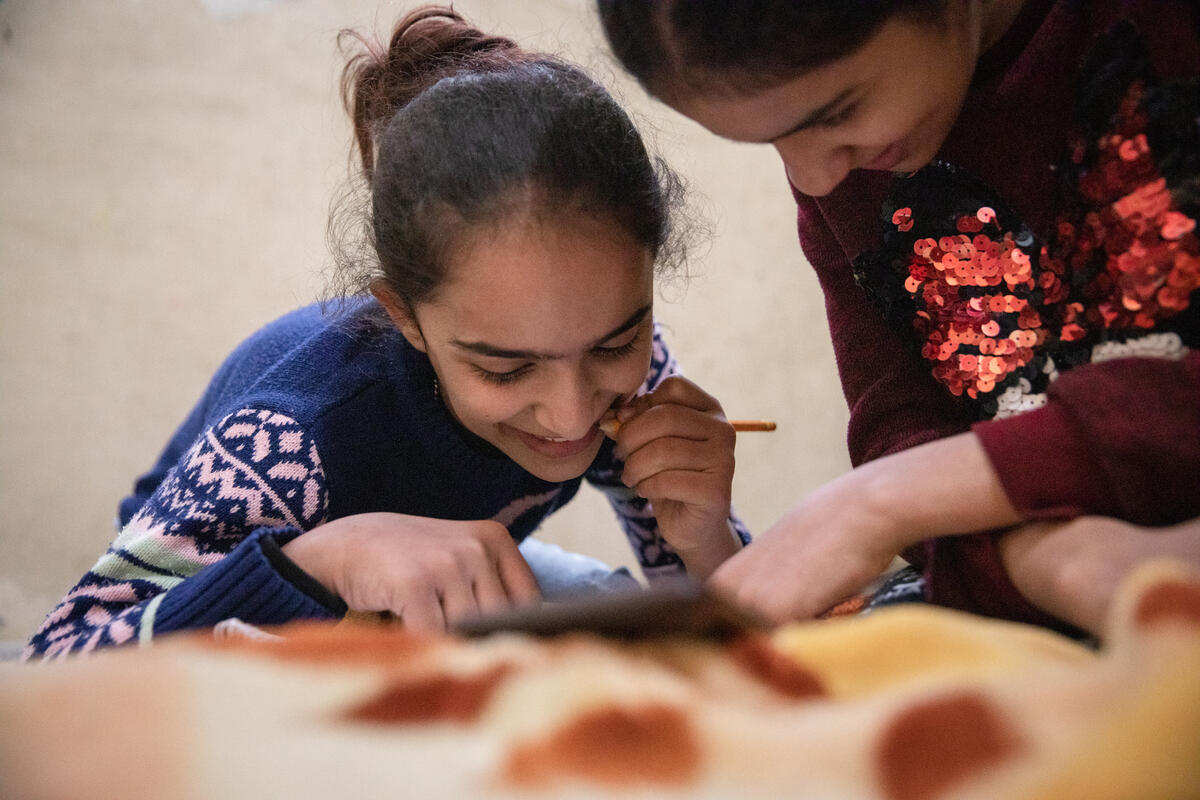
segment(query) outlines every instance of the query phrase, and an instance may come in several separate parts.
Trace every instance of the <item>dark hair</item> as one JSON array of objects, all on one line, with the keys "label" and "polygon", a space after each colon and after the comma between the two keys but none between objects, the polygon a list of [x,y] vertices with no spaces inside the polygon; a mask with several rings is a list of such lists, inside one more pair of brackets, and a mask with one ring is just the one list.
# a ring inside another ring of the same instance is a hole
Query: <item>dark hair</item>
[{"label": "dark hair", "polygon": [[[342,294],[360,292],[381,277],[410,308],[431,297],[441,283],[455,245],[470,228],[497,222],[521,210],[543,215],[570,210],[609,218],[647,248],[660,264],[672,232],[671,215],[680,191],[677,178],[649,154],[630,119],[605,90],[579,69],[553,57],[526,53],[509,39],[481,33],[448,7],[423,7],[401,18],[386,49],[357,33],[344,30],[339,40],[353,39],[364,49],[349,59],[342,76],[342,98],[351,117],[369,201],[363,246],[356,253],[344,246],[346,215],[335,213],[330,226],[341,268]],[[358,208],[342,209],[361,221],[366,201]]]},{"label": "dark hair", "polygon": [[852,53],[870,39],[886,21],[897,16],[920,20],[942,19],[948,0],[666,0],[597,0],[597,8],[607,39],[618,60],[650,93],[665,99],[683,93],[744,93],[771,87]]}]

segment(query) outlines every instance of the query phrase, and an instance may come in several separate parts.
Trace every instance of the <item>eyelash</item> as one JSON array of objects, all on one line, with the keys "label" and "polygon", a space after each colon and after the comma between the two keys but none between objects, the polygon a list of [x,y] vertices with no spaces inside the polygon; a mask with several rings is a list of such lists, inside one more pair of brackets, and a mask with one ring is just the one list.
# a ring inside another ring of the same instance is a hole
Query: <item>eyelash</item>
[{"label": "eyelash", "polygon": [[817,126],[825,128],[835,127],[847,121],[853,116],[857,109],[859,103],[855,102],[843,107],[835,113],[823,118],[816,122]]},{"label": "eyelash", "polygon": [[638,335],[625,344],[614,347],[596,347],[592,352],[596,357],[607,360],[620,358],[633,352],[641,337]]},{"label": "eyelash", "polygon": [[[496,372],[484,369],[476,365],[471,365],[475,372],[484,380],[499,385],[509,384],[518,380],[526,374],[533,365],[527,364],[514,370],[506,372]],[[592,350],[592,355],[603,360],[616,360],[628,355],[634,351],[640,338],[640,334],[627,343],[616,347],[597,347]]]},{"label": "eyelash", "polygon": [[472,365],[472,369],[484,380],[492,383],[501,385],[510,383],[516,381],[528,371],[531,365],[526,364],[519,368],[508,372],[496,372],[484,369],[476,365]]}]

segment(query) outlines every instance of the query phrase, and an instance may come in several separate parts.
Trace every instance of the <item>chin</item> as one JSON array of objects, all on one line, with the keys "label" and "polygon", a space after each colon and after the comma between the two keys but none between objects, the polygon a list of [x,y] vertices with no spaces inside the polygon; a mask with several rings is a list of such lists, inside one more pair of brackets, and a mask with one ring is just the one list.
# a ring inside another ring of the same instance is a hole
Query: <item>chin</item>
[{"label": "chin", "polygon": [[595,459],[602,439],[586,451],[568,458],[552,459],[535,454],[528,454],[523,458],[514,460],[529,473],[542,480],[554,483],[570,481],[583,475]]},{"label": "chin", "polygon": [[576,457],[569,460],[569,463],[547,463],[543,460],[539,460],[539,463],[522,463],[521,466],[536,477],[542,480],[553,483],[559,483],[573,480],[583,475],[590,466],[595,457],[595,453],[592,453],[591,458]]}]

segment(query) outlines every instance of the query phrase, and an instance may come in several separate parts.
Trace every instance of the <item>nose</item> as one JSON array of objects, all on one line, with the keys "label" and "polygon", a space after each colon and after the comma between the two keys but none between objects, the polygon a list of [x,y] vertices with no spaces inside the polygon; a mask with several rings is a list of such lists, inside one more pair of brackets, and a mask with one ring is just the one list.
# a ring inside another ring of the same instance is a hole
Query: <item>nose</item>
[{"label": "nose", "polygon": [[568,368],[555,375],[548,381],[534,410],[534,418],[547,435],[573,440],[586,436],[603,412],[605,404],[602,390],[585,368]]},{"label": "nose", "polygon": [[774,145],[784,164],[790,182],[802,193],[816,197],[827,195],[845,178],[853,165],[854,152],[852,146],[839,146],[821,142],[819,138],[806,130],[776,142]]}]

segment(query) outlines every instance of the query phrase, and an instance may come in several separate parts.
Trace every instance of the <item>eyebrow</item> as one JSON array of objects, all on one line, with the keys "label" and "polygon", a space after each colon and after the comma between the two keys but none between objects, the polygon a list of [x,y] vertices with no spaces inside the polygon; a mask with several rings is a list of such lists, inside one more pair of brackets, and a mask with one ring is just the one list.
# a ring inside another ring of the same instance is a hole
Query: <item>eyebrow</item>
[{"label": "eyebrow", "polygon": [[761,143],[770,144],[805,129],[812,127],[842,105],[857,92],[857,87],[844,90],[827,103],[814,110],[792,127],[781,133],[763,140]]},{"label": "eyebrow", "polygon": [[[501,348],[484,342],[467,342],[456,338],[451,340],[451,345],[459,349],[467,351],[488,357],[504,359],[543,360],[563,359],[563,354],[542,352],[531,350],[518,350]],[[651,305],[647,304],[640,308],[618,326],[598,339],[593,346],[596,346],[623,333],[640,324],[651,311]]]}]

